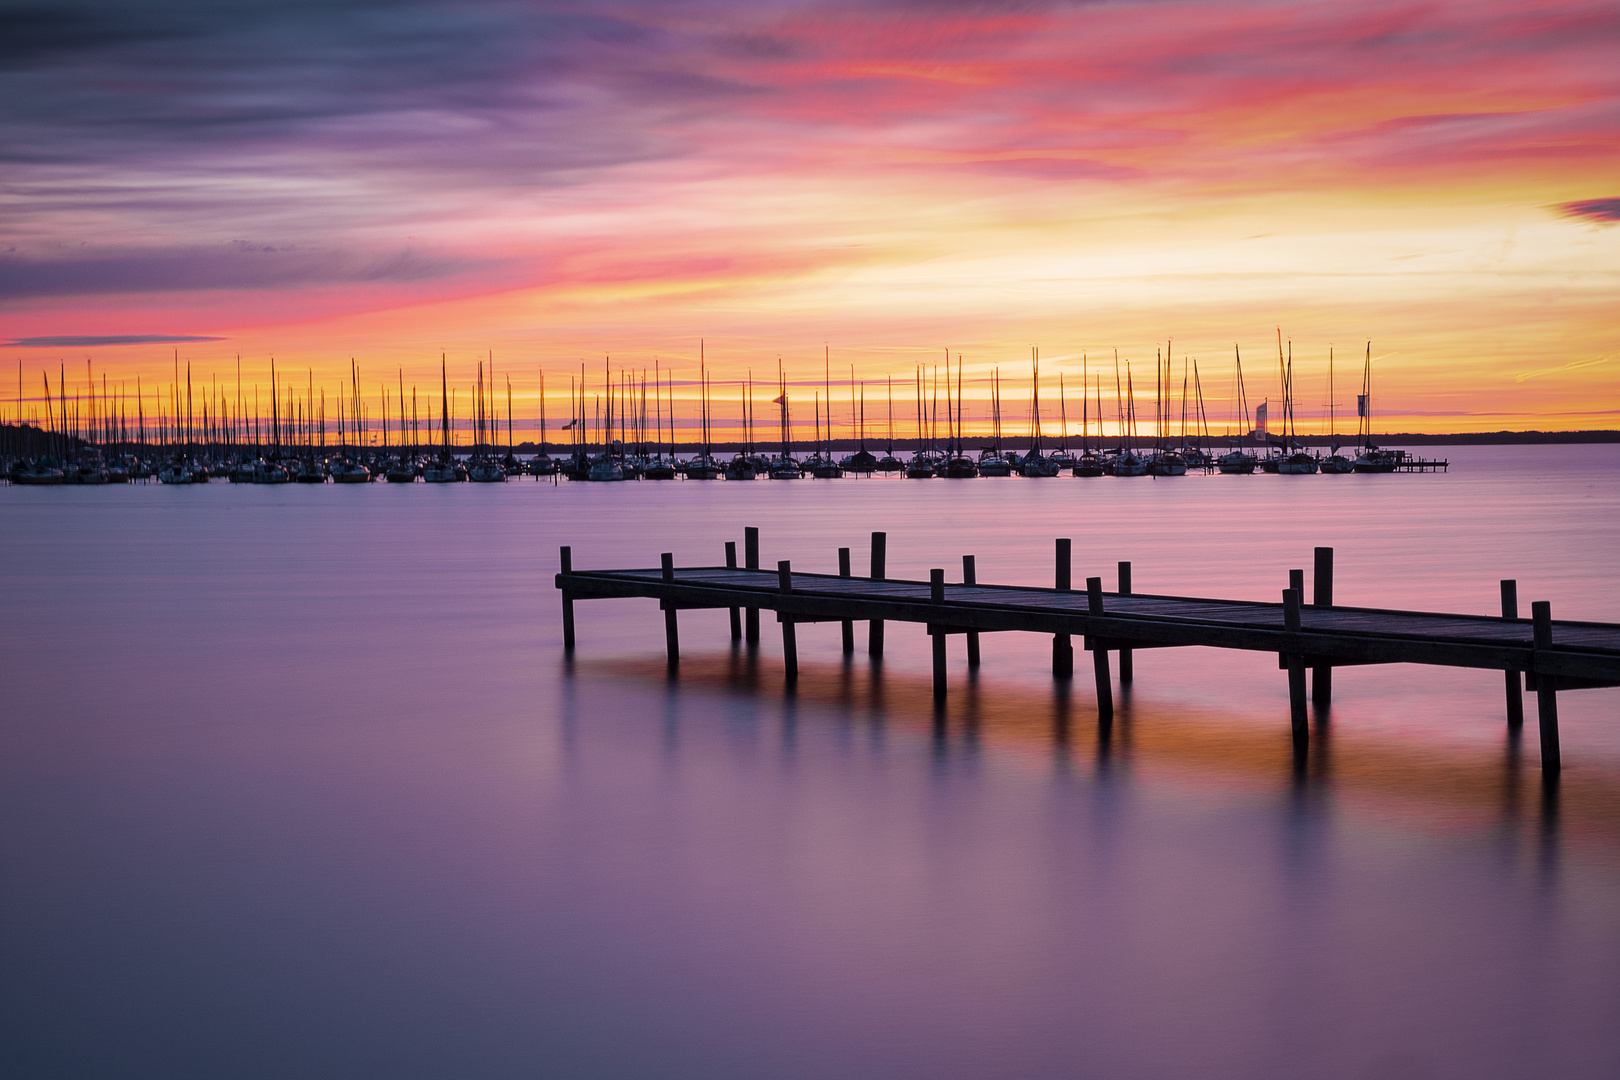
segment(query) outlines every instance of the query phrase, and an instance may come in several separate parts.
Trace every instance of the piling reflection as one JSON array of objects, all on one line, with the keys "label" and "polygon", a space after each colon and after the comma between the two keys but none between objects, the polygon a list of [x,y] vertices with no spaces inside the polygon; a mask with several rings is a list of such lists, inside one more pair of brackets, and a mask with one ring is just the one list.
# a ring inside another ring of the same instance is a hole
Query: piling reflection
[{"label": "piling reflection", "polygon": [[[1283,719],[1151,704],[1127,688],[1117,697],[1113,717],[1099,721],[1088,689],[1060,679],[1045,693],[973,677],[942,702],[934,697],[930,680],[869,663],[801,664],[793,695],[788,695],[779,666],[760,663],[757,650],[734,648],[724,655],[683,657],[679,695],[724,692],[783,700],[785,740],[811,716],[868,727],[878,743],[884,726],[928,736],[940,763],[985,752],[1046,752],[1068,774],[1115,775],[1125,765],[1149,775],[1197,775],[1203,782],[1261,784],[1287,792],[1295,815],[1326,800],[1376,801],[1420,822],[1498,821],[1504,835],[1534,837],[1539,862],[1552,874],[1567,834],[1605,842],[1620,841],[1620,770],[1589,766],[1573,777],[1544,781],[1537,760],[1525,758],[1520,735],[1509,731],[1498,753],[1487,755],[1472,747],[1422,745],[1348,730],[1332,723],[1329,706],[1313,705],[1311,739],[1298,754]],[[584,671],[661,680],[661,662],[579,661]]]}]

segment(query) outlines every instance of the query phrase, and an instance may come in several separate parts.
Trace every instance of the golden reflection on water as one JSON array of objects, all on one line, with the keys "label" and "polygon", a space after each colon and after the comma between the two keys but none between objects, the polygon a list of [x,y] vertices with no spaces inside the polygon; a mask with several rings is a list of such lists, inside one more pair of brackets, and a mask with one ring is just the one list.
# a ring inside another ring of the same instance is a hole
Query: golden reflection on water
[{"label": "golden reflection on water", "polygon": [[[1073,772],[1104,768],[1202,786],[1232,785],[1254,789],[1299,788],[1326,793],[1344,808],[1365,808],[1406,826],[1439,833],[1503,826],[1532,836],[1557,832],[1561,843],[1620,860],[1620,769],[1606,763],[1567,763],[1557,784],[1546,785],[1541,776],[1533,717],[1520,736],[1504,732],[1499,748],[1427,743],[1335,726],[1330,710],[1313,709],[1310,746],[1302,761],[1295,758],[1286,715],[1267,718],[1137,701],[1128,687],[1115,686],[1115,717],[1100,725],[1088,681],[1052,682],[1044,692],[1002,684],[988,686],[972,676],[952,680],[946,700],[936,706],[930,679],[869,664],[863,658],[838,665],[801,661],[793,701],[847,711],[852,718],[934,737],[943,748],[992,749],[1007,755],[1036,755]],[[782,699],[788,694],[780,659],[738,647],[728,653],[684,654],[674,679],[683,687]],[[661,682],[672,678],[663,657],[574,661],[576,673]]]}]

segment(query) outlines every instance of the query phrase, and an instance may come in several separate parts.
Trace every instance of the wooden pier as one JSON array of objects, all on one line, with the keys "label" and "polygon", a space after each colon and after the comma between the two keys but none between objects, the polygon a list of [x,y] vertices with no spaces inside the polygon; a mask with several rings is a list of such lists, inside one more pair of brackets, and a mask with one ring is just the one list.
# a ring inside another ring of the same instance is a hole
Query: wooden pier
[{"label": "wooden pier", "polygon": [[1413,457],[1403,457],[1396,464],[1393,471],[1409,473],[1420,472],[1448,472],[1449,464],[1448,459],[1425,459]]},{"label": "wooden pier", "polygon": [[1556,694],[1564,690],[1620,686],[1620,625],[1552,620],[1549,602],[1532,603],[1530,619],[1520,618],[1514,581],[1501,581],[1502,616],[1495,617],[1344,607],[1333,604],[1333,549],[1315,549],[1311,602],[1306,602],[1303,569],[1292,570],[1279,602],[1267,603],[1133,593],[1129,562],[1118,563],[1117,589],[1105,592],[1101,577],[1087,577],[1083,592],[1072,589],[1070,540],[1056,540],[1053,588],[980,584],[972,555],[963,557],[962,581],[947,584],[944,569],[931,570],[928,582],[886,578],[886,534],[872,533],[870,577],[853,577],[849,548],[840,549],[838,575],[795,572],[786,560],[769,569],[760,567],[758,529],[745,532],[745,563],[737,567],[735,543],[726,543],[726,565],[676,568],[669,553],[652,569],[576,570],[570,547],[563,547],[556,587],[562,591],[564,650],[575,649],[574,603],[582,599],[638,597],[657,599],[665,614],[667,656],[672,672],[679,665],[679,610],[729,608],[732,639],[758,640],[759,611],[773,611],[781,628],[787,685],[797,680],[796,624],[840,621],[845,654],[855,651],[854,622],[868,622],[868,652],[881,658],[887,622],[921,623],[932,637],[934,694],[945,698],[949,636],[965,636],[967,665],[978,667],[980,633],[1015,631],[1051,635],[1053,677],[1072,677],[1074,637],[1091,653],[1100,721],[1112,719],[1112,676],[1107,654],[1117,653],[1120,681],[1131,682],[1136,649],[1199,646],[1275,653],[1290,687],[1290,719],[1296,755],[1308,746],[1307,669],[1311,672],[1310,698],[1323,707],[1330,702],[1333,667],[1397,662],[1504,671],[1507,722],[1513,731],[1523,723],[1522,688],[1535,691],[1543,771],[1555,776],[1561,767]]}]

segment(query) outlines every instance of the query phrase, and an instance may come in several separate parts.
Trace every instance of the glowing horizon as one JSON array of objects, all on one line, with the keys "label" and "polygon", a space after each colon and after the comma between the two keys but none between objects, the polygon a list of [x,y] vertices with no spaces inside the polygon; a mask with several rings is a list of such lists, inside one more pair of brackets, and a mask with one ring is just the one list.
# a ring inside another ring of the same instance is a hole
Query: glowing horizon
[{"label": "glowing horizon", "polygon": [[912,367],[962,355],[970,435],[987,427],[990,370],[1002,369],[1004,422],[1026,423],[1030,347],[1041,348],[1042,397],[1055,405],[1060,371],[1076,404],[1082,354],[1107,365],[1103,406],[1113,419],[1112,354],[1131,359],[1141,430],[1156,350],[1197,359],[1211,429],[1234,427],[1232,352],[1241,347],[1250,402],[1277,397],[1276,332],[1293,343],[1300,431],[1327,429],[1327,350],[1334,349],[1339,429],[1353,432],[1363,350],[1372,342],[1375,424],[1380,431],[1620,428],[1614,295],[1619,295],[1620,15],[1601,3],[1161,3],[996,5],[807,3],[354,5],[318,13],[241,0],[213,10],[144,15],[89,4],[82,22],[18,21],[19,59],[7,73],[5,253],[0,253],[0,332],[25,387],[0,391],[0,414],[39,413],[42,370],[82,388],[86,357],[113,383],[167,386],[177,359],[200,377],[267,387],[270,360],[335,395],[355,358],[375,410],[383,383],[437,387],[441,351],[465,402],[479,359],[513,379],[515,428],[537,424],[539,369],[547,371],[547,417],[567,415],[567,378],[581,363],[600,394],[603,358],[627,372],[675,369],[681,423],[695,422],[699,340],[716,383],[720,431],[736,432],[738,380],[774,384],[778,356],[794,384],[793,428],[808,439],[824,348],[831,348],[834,421],[847,431],[849,367],[872,388],[897,378],[896,426],[912,424]]}]

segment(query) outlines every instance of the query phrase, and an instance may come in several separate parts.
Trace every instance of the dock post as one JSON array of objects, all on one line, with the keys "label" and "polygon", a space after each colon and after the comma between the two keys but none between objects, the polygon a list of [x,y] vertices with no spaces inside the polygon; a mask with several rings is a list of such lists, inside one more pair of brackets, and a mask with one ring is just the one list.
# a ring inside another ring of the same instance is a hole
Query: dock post
[{"label": "dock post", "polygon": [[[1508,669],[1505,674],[1506,711],[1509,731],[1513,733],[1521,732],[1523,723],[1523,702],[1520,672]],[[1518,612],[1515,579],[1503,579],[1500,583],[1502,618],[1517,620]]]},{"label": "dock post", "polygon": [[[1113,714],[1112,694],[1106,647],[1099,635],[1090,635],[1093,656],[1099,719],[1100,723],[1111,721]],[[1101,577],[1087,578],[1088,614],[1095,616],[1104,615]]]},{"label": "dock post", "polygon": [[[1073,673],[1073,651],[1071,635],[1066,633],[1054,634],[1052,646],[1052,670],[1054,678],[1063,679],[1071,678]],[[1055,540],[1055,588],[1060,592],[1070,592],[1072,587],[1071,539],[1060,538]]]},{"label": "dock post", "polygon": [[[980,665],[980,640],[978,631],[971,630],[966,633],[967,643],[967,662],[970,670],[976,670]],[[976,585],[976,558],[972,555],[963,555],[963,585]]]},{"label": "dock post", "polygon": [[[854,654],[854,631],[853,620],[845,619],[842,623],[842,650],[844,655],[848,656]],[[849,547],[842,547],[838,549],[839,566],[839,577],[848,578],[852,577],[851,560],[851,555]]]},{"label": "dock post", "polygon": [[[936,702],[942,701],[946,695],[947,638],[945,625],[935,624],[929,627],[932,636],[933,694]],[[930,574],[930,601],[934,604],[944,604],[944,569],[931,569]]]},{"label": "dock post", "polygon": [[[736,642],[742,638],[742,633],[740,609],[734,606],[729,609],[729,615],[731,639]],[[726,568],[731,569],[737,568],[737,554],[735,541],[725,541]]]},{"label": "dock post", "polygon": [[[1133,650],[1121,647],[1118,651],[1119,676],[1122,686],[1133,682],[1134,673]],[[1118,566],[1118,593],[1122,596],[1132,595],[1131,561],[1119,561]]]},{"label": "dock post", "polygon": [[[886,533],[875,531],[871,535],[871,579],[875,581],[886,580]],[[884,641],[884,621],[875,619],[869,622],[869,655],[875,659],[882,658]]]},{"label": "dock post", "polygon": [[[759,569],[759,529],[755,527],[745,527],[744,551],[745,555],[744,568],[751,570]],[[756,644],[759,640],[759,609],[755,607],[747,607],[745,613],[745,641],[750,644]]]},{"label": "dock post", "polygon": [[[1330,609],[1333,605],[1333,548],[1319,546],[1314,549],[1313,607],[1320,609]],[[1322,662],[1312,667],[1311,696],[1313,702],[1321,708],[1331,705],[1332,667],[1330,663]]]},{"label": "dock post", "polygon": [[[1543,775],[1557,775],[1561,769],[1556,693],[1557,676],[1538,672],[1536,682]],[[1532,602],[1533,638],[1536,651],[1550,650],[1553,644],[1550,603],[1546,601]]]},{"label": "dock post", "polygon": [[[673,599],[666,599],[664,611],[665,621],[667,662],[670,669],[675,669],[679,662],[678,617]],[[672,553],[661,553],[661,578],[664,583],[673,583],[675,579]]]},{"label": "dock post", "polygon": [[[798,666],[796,644],[796,627],[790,614],[784,612],[778,615],[781,620],[783,641],[785,682],[790,687],[795,686],[798,676]],[[791,593],[791,561],[783,560],[778,562],[779,584],[779,591],[784,594]]]},{"label": "dock post", "polygon": [[[572,653],[575,648],[575,640],[574,600],[571,593],[564,589],[562,596],[563,640],[565,653]],[[562,573],[571,575],[571,546],[561,546],[560,551],[560,568]]]},{"label": "dock post", "polygon": [[[1287,658],[1292,736],[1296,752],[1302,751],[1308,743],[1308,727],[1304,659],[1300,653],[1288,652]],[[1301,629],[1301,589],[1291,588],[1283,592],[1283,603],[1285,630],[1291,633],[1298,633]],[[1291,571],[1291,578],[1296,574],[1302,576],[1302,571]]]}]

